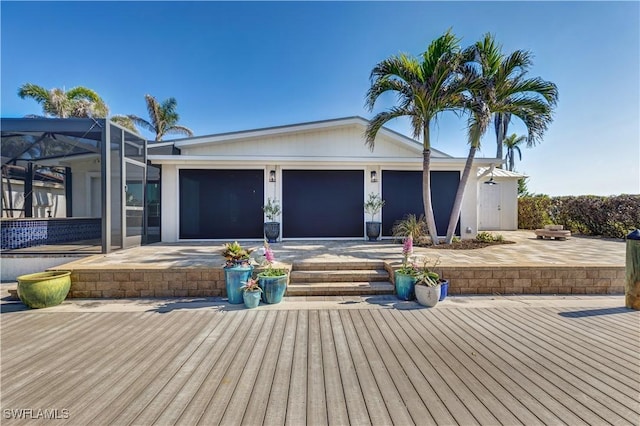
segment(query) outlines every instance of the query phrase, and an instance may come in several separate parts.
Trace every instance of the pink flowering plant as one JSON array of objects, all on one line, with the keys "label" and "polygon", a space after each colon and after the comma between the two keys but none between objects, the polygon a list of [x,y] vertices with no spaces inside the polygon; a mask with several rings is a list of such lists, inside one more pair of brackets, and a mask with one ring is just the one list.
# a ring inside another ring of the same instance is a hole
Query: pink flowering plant
[{"label": "pink flowering plant", "polygon": [[402,267],[397,272],[408,275],[415,275],[417,269],[413,263],[409,262],[409,258],[413,253],[413,238],[411,233],[403,240],[403,258]]},{"label": "pink flowering plant", "polygon": [[274,268],[275,256],[270,246],[266,240],[264,243],[264,252],[265,260],[264,264],[268,267],[260,273],[259,276],[268,277],[274,277],[279,276],[286,275],[288,271],[284,268]]},{"label": "pink flowering plant", "polygon": [[247,282],[243,282],[244,284],[241,288],[244,293],[246,291],[251,292],[257,292],[255,291],[263,292],[262,288],[259,287],[258,283],[258,279],[254,279],[250,278]]}]

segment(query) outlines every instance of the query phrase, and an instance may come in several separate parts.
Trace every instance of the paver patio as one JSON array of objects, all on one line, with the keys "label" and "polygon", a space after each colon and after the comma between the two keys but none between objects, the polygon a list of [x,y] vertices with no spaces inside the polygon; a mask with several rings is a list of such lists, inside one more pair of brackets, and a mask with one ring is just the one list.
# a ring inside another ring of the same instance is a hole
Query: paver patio
[{"label": "paver patio", "polygon": [[43,424],[42,420],[19,420],[15,417],[58,414],[57,424],[249,424],[385,424],[491,424],[637,424],[640,420],[640,327],[640,312],[626,310],[621,296],[544,297],[540,296],[498,297],[451,297],[430,310],[389,297],[337,298],[332,301],[301,302],[289,301],[248,311],[219,299],[147,300],[110,301],[74,300],[46,310],[24,310],[21,304],[3,302],[1,318],[1,402],[4,424]]}]

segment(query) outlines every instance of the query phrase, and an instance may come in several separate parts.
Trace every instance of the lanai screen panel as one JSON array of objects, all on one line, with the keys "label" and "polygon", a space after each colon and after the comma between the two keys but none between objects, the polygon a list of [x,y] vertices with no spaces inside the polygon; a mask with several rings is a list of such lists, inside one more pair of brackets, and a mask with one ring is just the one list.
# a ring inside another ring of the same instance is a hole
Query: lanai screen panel
[{"label": "lanai screen panel", "polygon": [[[401,220],[408,214],[415,214],[417,218],[424,214],[422,191],[422,171],[411,171],[383,170],[382,177],[382,195],[385,202],[382,213],[383,217],[382,221],[383,225],[382,235],[387,236],[392,236],[392,228],[395,222]],[[432,202],[437,230],[440,236],[446,235],[449,217],[451,213],[460,176],[459,171],[431,171],[431,188]],[[459,223],[455,232],[459,236]]]},{"label": "lanai screen panel", "polygon": [[283,170],[283,198],[282,202],[283,214],[282,224],[284,238],[361,238],[364,234],[364,218],[363,214],[364,192],[364,171],[360,170]]},{"label": "lanai screen panel", "polygon": [[180,239],[263,239],[263,234],[264,170],[232,170],[184,169],[180,170],[179,185]]}]

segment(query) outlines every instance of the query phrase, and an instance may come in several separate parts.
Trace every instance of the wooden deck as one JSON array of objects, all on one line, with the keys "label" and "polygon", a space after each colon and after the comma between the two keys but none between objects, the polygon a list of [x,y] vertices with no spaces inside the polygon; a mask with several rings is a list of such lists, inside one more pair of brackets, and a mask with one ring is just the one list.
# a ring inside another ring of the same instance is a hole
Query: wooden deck
[{"label": "wooden deck", "polygon": [[[318,425],[501,424],[640,425],[640,313],[621,308],[524,307],[502,306],[480,308],[448,306],[429,309],[282,309],[234,310],[194,309],[139,312],[4,312],[1,317],[1,394],[2,424],[44,424],[36,416],[57,415],[56,424],[133,424]],[[21,415],[33,420],[15,419]]]}]

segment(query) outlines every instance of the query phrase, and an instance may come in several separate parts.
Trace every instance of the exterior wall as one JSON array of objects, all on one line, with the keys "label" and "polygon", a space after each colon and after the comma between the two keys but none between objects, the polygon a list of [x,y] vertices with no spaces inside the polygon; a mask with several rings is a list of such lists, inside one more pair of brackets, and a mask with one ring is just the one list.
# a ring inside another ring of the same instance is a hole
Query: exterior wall
[{"label": "exterior wall", "polygon": [[3,253],[0,259],[0,264],[1,280],[4,282],[9,281],[16,281],[18,276],[28,274],[41,272],[51,268],[66,264],[79,258],[87,256],[85,255],[23,255],[12,255]]},{"label": "exterior wall", "polygon": [[168,165],[166,164],[162,166],[161,201],[161,233],[163,242],[174,242],[178,241],[179,221],[178,167],[174,165]]},{"label": "exterior wall", "polygon": [[[72,168],[72,190],[73,196],[72,201],[73,217],[100,217],[100,215],[96,216],[91,213],[91,207],[92,197],[101,197],[100,193],[94,193],[91,188],[91,176],[100,180],[101,164],[97,158],[79,161],[75,161],[67,165]],[[101,203],[101,199],[98,199],[99,203]]]},{"label": "exterior wall", "polygon": [[[66,217],[66,199],[63,185],[55,183],[34,181],[33,184],[34,197],[33,204],[33,218],[48,218],[50,211],[51,217]],[[14,209],[20,209],[24,208],[24,184],[22,180],[10,179],[11,193],[8,189],[7,181],[3,179],[3,197],[5,201],[11,198]],[[21,212],[15,210],[13,213],[14,217],[23,217]],[[2,217],[5,218],[11,217],[8,212],[2,211]]]}]

